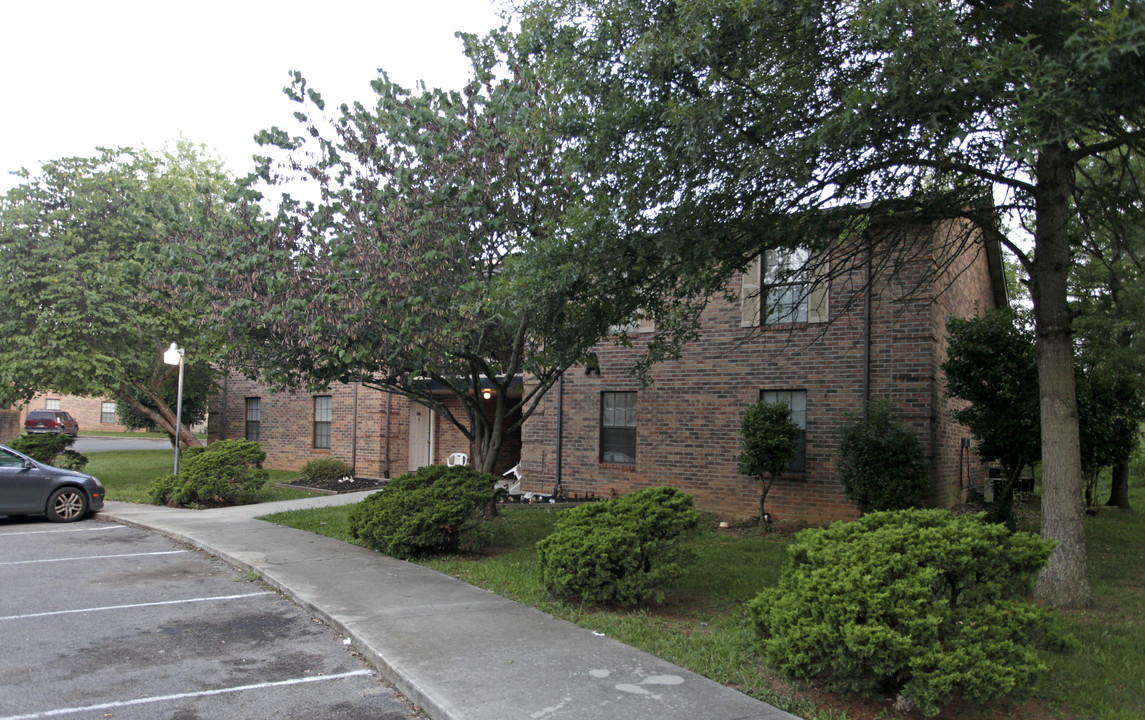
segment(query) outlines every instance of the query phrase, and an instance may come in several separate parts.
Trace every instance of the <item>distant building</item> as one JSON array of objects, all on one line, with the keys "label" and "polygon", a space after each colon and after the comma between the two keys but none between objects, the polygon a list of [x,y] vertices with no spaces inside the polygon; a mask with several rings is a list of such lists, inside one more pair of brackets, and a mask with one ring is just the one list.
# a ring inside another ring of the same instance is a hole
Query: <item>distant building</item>
[{"label": "distant building", "polygon": [[[334,384],[325,392],[272,392],[267,386],[233,374],[225,379],[211,406],[208,441],[231,438],[244,438],[260,442],[267,455],[266,468],[299,469],[312,459],[333,457],[354,467],[357,475],[365,477],[395,477],[425,465],[443,464],[452,453],[463,453],[472,458],[472,449],[460,430],[434,410],[405,398],[358,385]],[[520,459],[520,434],[505,439],[495,471],[499,474],[513,467]],[[444,394],[441,399],[457,413],[463,414],[457,401]]]}]

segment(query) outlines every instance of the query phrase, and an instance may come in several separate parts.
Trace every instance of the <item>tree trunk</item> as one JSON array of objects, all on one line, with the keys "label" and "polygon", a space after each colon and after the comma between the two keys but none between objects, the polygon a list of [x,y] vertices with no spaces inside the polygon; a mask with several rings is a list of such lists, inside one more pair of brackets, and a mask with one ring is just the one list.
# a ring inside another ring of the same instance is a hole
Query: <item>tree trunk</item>
[{"label": "tree trunk", "polygon": [[760,511],[759,516],[761,527],[767,527],[766,517],[765,504],[768,493],[776,478],[773,474],[765,479],[765,475],[758,476],[762,486],[759,508]]},{"label": "tree trunk", "polygon": [[1088,581],[1082,481],[1071,320],[1068,307],[1067,280],[1071,260],[1067,229],[1073,168],[1067,146],[1055,144],[1040,150],[1037,166],[1035,254],[1031,275],[1031,292],[1034,304],[1037,339],[1043,465],[1042,536],[1056,541],[1056,547],[1038,579],[1037,596],[1058,609],[1081,607],[1091,603],[1092,595]]},{"label": "tree trunk", "polygon": [[1122,510],[1128,511],[1132,510],[1129,498],[1129,466],[1128,462],[1118,462],[1112,468],[1112,484],[1110,497],[1106,504],[1107,506],[1116,507]]},{"label": "tree trunk", "polygon": [[[165,431],[173,437],[177,436],[175,429],[176,421],[176,413],[163,402],[161,397],[156,394],[148,393],[159,409],[159,413],[136,401],[132,395],[126,392],[116,394],[116,398],[128,404],[135,410],[152,421],[158,427]],[[198,446],[202,444],[185,424],[177,435],[181,439],[183,448]]]}]

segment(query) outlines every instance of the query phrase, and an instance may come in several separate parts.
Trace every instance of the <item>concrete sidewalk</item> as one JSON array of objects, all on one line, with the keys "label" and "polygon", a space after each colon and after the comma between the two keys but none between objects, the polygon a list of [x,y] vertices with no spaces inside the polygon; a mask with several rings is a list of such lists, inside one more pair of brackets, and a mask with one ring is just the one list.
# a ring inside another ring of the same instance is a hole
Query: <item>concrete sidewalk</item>
[{"label": "concrete sidewalk", "polygon": [[679,720],[736,719],[799,720],[792,715],[641,651],[437,572],[329,538],[256,520],[255,516],[291,509],[337,505],[359,501],[367,492],[239,507],[196,511],[109,501],[97,517],[158,532],[216,555],[234,565],[260,573],[262,579],[338,629],[403,693],[436,720]]}]

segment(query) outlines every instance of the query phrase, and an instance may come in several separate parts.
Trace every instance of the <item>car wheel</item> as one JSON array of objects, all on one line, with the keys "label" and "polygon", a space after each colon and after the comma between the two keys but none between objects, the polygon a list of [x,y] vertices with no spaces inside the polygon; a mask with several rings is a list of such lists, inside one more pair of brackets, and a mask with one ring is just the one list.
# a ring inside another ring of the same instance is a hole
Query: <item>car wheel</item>
[{"label": "car wheel", "polygon": [[88,506],[87,498],[83,491],[75,487],[64,487],[58,489],[51,494],[48,500],[45,511],[49,520],[53,522],[72,522],[80,520],[86,515]]}]

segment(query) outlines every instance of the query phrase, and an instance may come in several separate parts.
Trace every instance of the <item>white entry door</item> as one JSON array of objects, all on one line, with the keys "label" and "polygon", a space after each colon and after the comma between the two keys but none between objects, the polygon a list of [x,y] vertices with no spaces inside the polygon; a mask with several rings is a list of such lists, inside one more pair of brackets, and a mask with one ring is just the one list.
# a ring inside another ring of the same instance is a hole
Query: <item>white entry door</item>
[{"label": "white entry door", "polygon": [[409,457],[409,470],[413,471],[432,463],[433,451],[433,439],[434,413],[430,408],[411,401],[410,406]]}]

